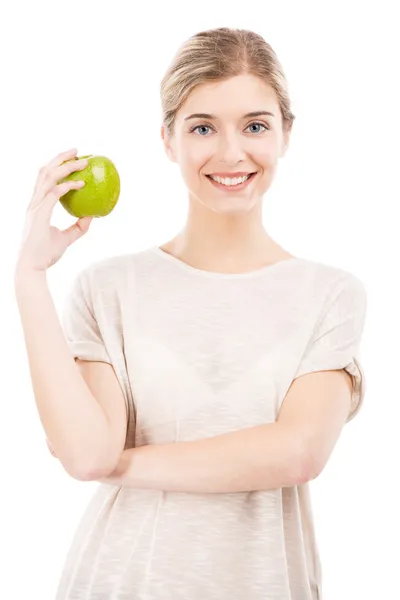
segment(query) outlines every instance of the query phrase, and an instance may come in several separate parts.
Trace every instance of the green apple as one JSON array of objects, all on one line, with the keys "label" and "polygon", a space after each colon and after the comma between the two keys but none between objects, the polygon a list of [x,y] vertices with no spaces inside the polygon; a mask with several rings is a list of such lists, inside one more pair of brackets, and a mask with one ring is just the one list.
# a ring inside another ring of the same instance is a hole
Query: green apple
[{"label": "green apple", "polygon": [[119,198],[120,192],[120,178],[117,169],[111,160],[104,156],[96,155],[87,155],[74,158],[70,160],[78,160],[86,158],[89,164],[83,169],[73,172],[60,180],[58,184],[70,180],[82,180],[86,183],[82,188],[70,190],[60,198],[60,202],[66,211],[77,218],[88,216],[101,217],[108,215],[114,208]]}]

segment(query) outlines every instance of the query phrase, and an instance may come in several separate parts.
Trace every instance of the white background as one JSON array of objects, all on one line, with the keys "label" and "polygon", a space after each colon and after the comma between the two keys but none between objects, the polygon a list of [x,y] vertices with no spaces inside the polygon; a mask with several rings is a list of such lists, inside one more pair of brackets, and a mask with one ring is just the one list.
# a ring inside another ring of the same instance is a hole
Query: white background
[{"label": "white background", "polygon": [[[289,150],[265,199],[264,222],[269,233],[293,254],[341,267],[360,277],[368,291],[368,311],[361,352],[367,388],[363,410],[346,427],[323,474],[311,485],[319,546],[323,564],[324,600],[398,598],[399,525],[398,478],[399,436],[399,266],[398,216],[399,192],[399,38],[395,15],[396,2],[250,2],[152,3],[38,0],[8,3],[1,16],[0,54],[1,58],[1,217],[0,256],[2,269],[0,327],[1,469],[1,597],[10,600],[25,598],[53,599],[65,556],[81,514],[98,484],[78,482],[70,478],[48,451],[34,400],[13,286],[13,272],[25,215],[39,168],[62,151],[76,146],[79,154],[105,154],[116,164],[121,178],[121,195],[117,206],[107,218],[95,219],[88,234],[70,248],[59,263],[49,270],[49,283],[58,311],[76,272],[97,259],[164,243],[183,228],[188,200],[178,167],[166,158],[160,137],[161,111],[159,97],[159,83],[180,43],[201,30],[224,26],[252,29],[263,36],[276,51],[287,76],[296,119]],[[55,209],[53,223],[63,229],[75,221],[59,204]]]}]

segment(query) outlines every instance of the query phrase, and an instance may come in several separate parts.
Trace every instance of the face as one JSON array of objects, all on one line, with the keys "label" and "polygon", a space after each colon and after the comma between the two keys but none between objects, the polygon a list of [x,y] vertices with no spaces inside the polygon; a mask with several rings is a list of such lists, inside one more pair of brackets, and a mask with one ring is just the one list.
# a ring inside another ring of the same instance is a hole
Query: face
[{"label": "face", "polygon": [[[262,80],[252,75],[240,75],[227,80],[202,84],[195,88],[177,114],[173,136],[167,136],[163,126],[161,132],[167,154],[172,161],[178,163],[185,183],[188,189],[191,201],[198,202],[213,211],[223,213],[248,212],[260,204],[266,191],[270,186],[276,171],[278,159],[284,155],[288,146],[288,134],[283,133],[280,109],[274,90]],[[255,112],[273,113],[246,116]],[[220,177],[219,182],[209,176]],[[192,116],[200,113],[204,116]],[[249,177],[242,183],[243,177]]]}]

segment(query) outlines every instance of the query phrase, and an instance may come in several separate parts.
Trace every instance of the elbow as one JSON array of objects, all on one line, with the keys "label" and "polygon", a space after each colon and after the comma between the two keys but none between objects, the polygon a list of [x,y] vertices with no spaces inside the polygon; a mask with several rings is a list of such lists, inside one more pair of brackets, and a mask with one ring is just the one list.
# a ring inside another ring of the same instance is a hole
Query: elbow
[{"label": "elbow", "polygon": [[89,482],[90,481],[96,481],[103,478],[108,476],[113,470],[106,466],[96,464],[94,465],[86,465],[82,463],[66,470],[70,476],[79,481]]},{"label": "elbow", "polygon": [[111,474],[115,468],[115,464],[110,464],[110,460],[105,460],[103,456],[102,458],[89,461],[81,459],[76,459],[72,464],[64,465],[65,469],[71,477],[79,481],[96,481],[105,477]]},{"label": "elbow", "polygon": [[318,463],[318,462],[312,459],[304,458],[301,462],[301,464],[297,474],[297,485],[302,485],[311,481],[315,479],[319,476],[322,471],[322,469]]},{"label": "elbow", "polygon": [[296,467],[292,470],[293,485],[303,485],[317,478],[322,472],[324,465],[320,453],[314,450],[311,444],[308,443],[303,445],[301,450],[297,452],[297,455],[292,462]]},{"label": "elbow", "polygon": [[81,481],[96,481],[106,477],[114,471],[119,461],[121,453],[119,447],[117,452],[104,443],[99,447],[94,447],[90,445],[80,449],[79,453],[72,453],[70,450],[67,455],[62,455],[61,450],[57,455],[66,472],[74,479]]}]

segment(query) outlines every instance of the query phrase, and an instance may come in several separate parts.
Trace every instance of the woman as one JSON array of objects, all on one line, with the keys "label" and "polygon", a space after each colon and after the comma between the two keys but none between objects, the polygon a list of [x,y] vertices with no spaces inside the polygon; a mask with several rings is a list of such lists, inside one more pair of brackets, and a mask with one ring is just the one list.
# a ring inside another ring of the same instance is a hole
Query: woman
[{"label": "woman", "polygon": [[223,28],[194,34],[179,50],[161,84],[163,112],[162,137],[168,157],[179,165],[190,198],[186,226],[170,242],[134,253],[99,261],[78,273],[65,307],[61,329],[46,283],[46,269],[60,258],[68,246],[86,232],[92,219],[84,218],[63,233],[48,226],[54,203],[76,183],[55,185],[63,176],[85,164],[61,163],[75,156],[76,150],[58,156],[41,170],[28,213],[28,225],[16,269],[16,287],[38,408],[52,451],[74,478],[101,482],[74,536],[58,588],[57,600],[126,599],[165,599],[316,600],[321,598],[320,562],[314,531],[308,484],[324,468],[345,423],[355,416],[364,398],[364,378],[358,356],[366,309],[366,292],[360,280],[344,270],[292,255],[272,239],[262,224],[262,199],[272,183],[278,163],[287,150],[294,117],[282,68],[273,50],[261,36],[249,31]]}]

